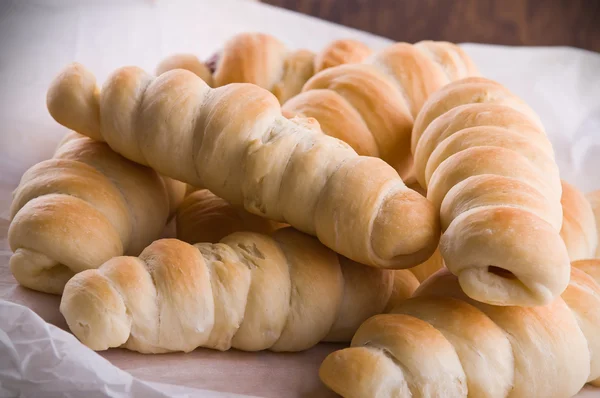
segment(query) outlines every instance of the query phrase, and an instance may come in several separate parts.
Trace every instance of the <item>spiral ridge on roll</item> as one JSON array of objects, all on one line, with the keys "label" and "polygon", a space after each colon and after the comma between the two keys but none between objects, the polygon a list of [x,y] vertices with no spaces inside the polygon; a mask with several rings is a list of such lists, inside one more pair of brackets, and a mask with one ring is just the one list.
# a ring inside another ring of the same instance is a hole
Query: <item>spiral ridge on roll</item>
[{"label": "spiral ridge on roll", "polygon": [[473,299],[496,305],[542,305],[550,302],[566,288],[569,277],[569,256],[559,233],[562,224],[561,183],[552,148],[538,117],[524,102],[498,83],[482,78],[468,78],[449,84],[431,96],[417,117],[412,135],[416,179],[427,189],[427,197],[440,212],[442,232],[440,250],[446,266],[458,277],[462,288]]},{"label": "spiral ridge on roll", "polygon": [[269,236],[253,232],[236,232],[225,237],[218,243],[198,243],[193,246],[177,239],[164,239],[153,242],[137,257],[115,257],[100,267],[77,274],[67,284],[59,307],[73,333],[85,344],[95,350],[122,347],[145,353],[180,351],[188,352],[200,347],[226,350],[233,347],[242,350],[298,351],[307,349],[322,341],[349,341],[360,324],[369,317],[382,311],[393,300],[397,303],[401,301],[394,292],[395,284],[411,285],[411,293],[419,283],[409,270],[389,270],[366,267],[338,255],[321,244],[316,239],[291,228],[282,228]]},{"label": "spiral ridge on roll", "polygon": [[413,45],[406,43],[395,43],[369,56],[361,63],[343,64],[317,73],[307,81],[299,95],[288,100],[283,106],[284,114],[316,118],[325,133],[345,141],[361,155],[379,157],[394,167],[405,180],[412,177],[411,133],[414,121],[427,98],[438,89],[453,81],[478,74],[476,67],[464,51],[457,45],[446,42],[423,41]]},{"label": "spiral ridge on roll", "polygon": [[445,270],[439,271],[421,285],[412,298],[401,303],[392,310],[392,314],[376,315],[365,322],[357,331],[349,348],[334,352],[327,357],[320,368],[320,376],[324,383],[343,397],[392,396],[401,398],[414,396],[495,398],[572,397],[588,382],[597,385],[600,381],[600,342],[597,331],[600,326],[600,289],[599,280],[600,260],[589,260],[573,263],[570,283],[563,295],[545,306],[529,307],[504,307],[485,304],[468,298],[460,288],[457,277]]},{"label": "spiral ridge on roll", "polygon": [[20,284],[29,288],[49,293],[60,294],[67,280],[76,273],[91,268],[96,268],[112,257],[126,254],[137,255],[153,240],[158,238],[166,225],[169,215],[183,195],[182,184],[164,180],[152,170],[129,161],[114,152],[106,144],[72,133],[62,141],[53,158],[37,164],[26,171],[13,194],[8,240],[14,254],[10,259],[10,269]]},{"label": "spiral ridge on roll", "polygon": [[380,159],[360,156],[342,141],[323,135],[312,119],[285,119],[275,97],[267,91],[251,84],[234,84],[212,89],[193,73],[183,70],[172,70],[156,78],[135,67],[120,68],[108,78],[101,91],[96,86],[94,76],[80,64],[71,64],[60,73],[48,90],[47,103],[51,115],[60,123],[98,140],[106,141],[112,149],[129,159],[151,167],[161,174],[195,186],[202,186],[236,206],[242,206],[250,212],[280,222],[287,223],[304,232],[317,236],[321,242],[335,251],[360,263],[388,268],[406,268],[423,262],[434,252],[439,236],[438,216],[429,202],[419,194],[407,188],[395,170]]}]

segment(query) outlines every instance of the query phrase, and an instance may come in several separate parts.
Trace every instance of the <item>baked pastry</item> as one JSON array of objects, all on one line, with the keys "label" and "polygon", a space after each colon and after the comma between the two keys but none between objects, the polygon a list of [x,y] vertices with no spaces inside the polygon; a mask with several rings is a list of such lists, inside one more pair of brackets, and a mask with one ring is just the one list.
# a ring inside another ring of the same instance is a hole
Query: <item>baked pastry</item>
[{"label": "baked pastry", "polygon": [[169,56],[162,60],[156,67],[156,76],[160,75],[168,71],[176,69],[183,69],[191,71],[207,83],[210,87],[216,87],[213,79],[212,72],[209,67],[195,56],[191,54],[183,53],[177,53]]},{"label": "baked pastry", "polygon": [[587,199],[590,203],[595,217],[595,221],[597,229],[597,233],[599,240],[594,258],[600,258],[600,190],[599,190],[588,193],[586,196]]},{"label": "baked pastry", "polygon": [[351,64],[360,63],[366,60],[373,52],[367,45],[359,41],[351,39],[340,39],[332,42],[321,51],[316,54],[314,61],[314,72],[315,74],[323,70],[345,64]]},{"label": "baked pastry", "polygon": [[569,277],[569,255],[559,233],[562,223],[561,184],[551,145],[537,116],[525,103],[498,83],[482,78],[468,78],[449,84],[431,96],[417,117],[413,131],[413,146],[416,178],[427,190],[427,197],[439,211],[443,233],[440,243],[440,250],[446,267],[457,276],[465,293],[474,299],[494,305],[542,305],[550,302],[566,288]]},{"label": "baked pastry", "polygon": [[[331,354],[324,360],[319,372],[321,378],[326,385],[344,397],[409,397],[418,396],[439,397],[518,398],[541,397],[572,397],[588,382],[598,384],[600,373],[600,289],[599,280],[600,260],[573,263],[569,286],[560,297],[545,306],[529,307],[505,307],[493,306],[472,300],[461,291],[457,277],[443,269],[421,285],[413,297],[394,308],[392,314],[376,315],[361,325],[352,340],[351,347]],[[596,270],[591,275],[584,272],[586,268]]]},{"label": "baked pastry", "polygon": [[393,168],[380,159],[359,156],[346,143],[323,134],[310,119],[285,119],[275,97],[266,90],[251,84],[235,84],[212,89],[193,73],[180,69],[169,71],[156,78],[135,67],[120,68],[110,76],[100,92],[96,86],[95,77],[80,64],[71,64],[65,68],[53,82],[47,96],[48,110],[58,122],[92,138],[107,142],[112,149],[133,161],[150,166],[161,174],[195,186],[205,187],[233,205],[272,220],[289,224],[306,233],[316,235],[323,244],[354,261],[374,266],[393,268],[407,268],[421,263],[431,256],[437,246],[439,229],[437,212],[424,197],[407,188]]},{"label": "baked pastry", "polygon": [[358,326],[369,317],[383,311],[389,301],[396,305],[411,294],[418,285],[416,278],[407,270],[394,271],[363,266],[336,254],[308,235],[288,227],[277,230],[270,236],[252,232],[236,232],[222,239],[220,243],[199,243],[192,246],[177,239],[164,239],[153,242],[137,257],[114,257],[98,269],[85,271],[74,276],[66,285],[59,308],[72,332],[85,344],[95,350],[121,347],[145,353],[176,351],[188,352],[200,347],[226,350],[232,347],[242,350],[298,351],[307,349],[322,341],[349,341]]},{"label": "baked pastry", "polygon": [[396,43],[368,57],[360,64],[347,64],[325,70],[312,77],[303,87],[302,93],[286,102],[283,107],[284,115],[312,117],[319,122],[324,133],[345,141],[361,155],[380,157],[394,167],[405,180],[412,175],[411,132],[414,120],[425,101],[432,93],[450,82],[479,73],[473,63],[459,46],[445,42],[422,41],[414,45],[406,43]]},{"label": "baked pastry", "polygon": [[259,232],[267,235],[284,225],[253,214],[239,208],[233,207],[229,203],[213,194],[207,188],[191,192],[183,201],[177,210],[176,224],[177,238],[191,244],[202,242],[216,243],[226,236],[234,232],[243,231]]},{"label": "baked pastry", "polygon": [[334,41],[316,55],[309,50],[290,50],[278,39],[268,34],[247,32],[234,36],[226,42],[222,50],[212,56],[206,63],[199,60],[196,56],[189,54],[174,54],[164,59],[157,67],[156,74],[159,75],[169,70],[178,69],[186,69],[195,73],[213,87],[218,87],[233,83],[252,83],[271,91],[281,103],[299,93],[307,80],[318,71],[344,63],[360,62],[370,54],[371,50],[363,43],[350,39]]},{"label": "baked pastry", "polygon": [[561,201],[563,212],[563,221],[560,234],[566,246],[571,261],[594,258],[595,256],[598,243],[598,232],[591,203],[586,199],[585,195],[570,184],[562,180],[562,192]]},{"label": "baked pastry", "polygon": [[114,152],[105,144],[71,132],[61,143],[52,159],[38,163],[26,171],[14,193],[10,211],[11,219],[8,234],[9,246],[14,253],[10,259],[10,268],[15,278],[21,285],[39,291],[56,294],[62,293],[65,284],[75,273],[99,266],[110,258],[124,254],[137,255],[151,242],[160,237],[169,217],[170,209],[174,209],[183,198],[184,184],[162,178],[152,170],[129,161]]},{"label": "baked pastry", "polygon": [[[245,231],[262,233],[267,235],[278,229],[287,226],[255,215],[234,206],[205,189],[194,191],[187,196],[177,210],[177,238],[191,244],[199,242],[216,243],[228,235],[237,232]],[[438,249],[430,258],[421,264],[406,270],[394,270],[396,282],[392,291],[392,296],[388,302],[389,309],[397,301],[407,299],[416,288],[418,284],[444,266]],[[417,279],[406,275],[406,272],[411,272]]]}]

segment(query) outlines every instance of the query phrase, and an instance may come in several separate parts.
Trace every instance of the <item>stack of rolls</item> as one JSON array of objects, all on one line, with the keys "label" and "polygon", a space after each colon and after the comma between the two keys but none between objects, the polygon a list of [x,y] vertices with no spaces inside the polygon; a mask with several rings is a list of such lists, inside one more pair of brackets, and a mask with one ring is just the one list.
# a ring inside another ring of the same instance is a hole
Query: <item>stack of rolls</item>
[{"label": "stack of rolls", "polygon": [[341,141],[322,133],[312,119],[288,119],[282,116],[280,104],[270,92],[250,84],[235,84],[213,89],[196,75],[186,70],[176,69],[154,77],[136,67],[125,67],[114,72],[99,91],[92,73],[80,64],[70,64],[60,73],[49,89],[47,100],[49,112],[59,123],[99,141],[105,141],[114,151],[131,160],[151,167],[161,174],[192,185],[207,188],[223,199],[254,214],[290,225],[301,231],[315,236],[329,248],[357,262],[385,268],[407,268],[420,264],[432,255],[437,246],[439,235],[438,214],[428,200],[406,186],[395,170],[381,159],[361,156]]},{"label": "stack of rolls", "polygon": [[[177,212],[178,237],[183,240],[165,239],[154,242],[137,257],[115,257],[97,269],[86,271],[71,279],[65,289],[60,308],[72,332],[84,343],[95,350],[122,347],[145,353],[176,351],[188,352],[200,347],[227,350],[231,348],[246,350],[298,351],[308,349],[320,341],[348,342],[360,324],[371,316],[393,307],[409,297],[420,284],[409,270],[389,270],[364,266],[334,253],[313,238],[289,227],[276,225],[234,207],[206,190],[198,190],[186,198]],[[204,243],[187,244],[198,239],[197,231],[201,231]]]},{"label": "stack of rolls", "polygon": [[282,104],[299,93],[308,79],[322,70],[343,64],[361,62],[371,54],[369,47],[358,41],[350,39],[335,40],[316,54],[308,50],[290,50],[278,39],[268,34],[262,33],[246,32],[234,36],[227,41],[221,50],[212,56],[205,62],[200,61],[194,54],[180,53],[168,56],[159,63],[155,73],[159,75],[173,69],[184,69],[192,71],[212,87],[218,87],[233,83],[251,83],[271,91]]},{"label": "stack of rolls", "polygon": [[600,260],[584,260],[573,263],[569,285],[559,298],[547,305],[534,307],[494,306],[470,299],[461,289],[457,277],[444,270],[439,271],[421,285],[412,298],[403,302],[388,314],[374,316],[361,325],[352,340],[351,347],[332,353],[324,361],[318,374],[326,385],[343,397],[364,397],[377,396],[406,398],[416,396],[443,397],[572,397],[588,382],[598,386],[600,375],[600,340],[597,332],[600,325]]},{"label": "stack of rolls", "polygon": [[[318,54],[290,50],[274,37],[256,33],[236,35],[209,63],[181,53],[168,58],[157,67],[157,77],[135,67],[119,68],[98,88],[94,75],[81,64],[70,64],[53,80],[47,95],[48,111],[57,122],[74,131],[61,143],[53,158],[28,169],[15,192],[9,234],[12,273],[23,286],[62,295],[60,310],[77,339],[96,351],[119,347],[144,353],[188,352],[200,347],[229,350],[292,352],[309,349],[320,342],[351,342],[351,347],[331,353],[322,364],[319,375],[326,385],[344,397],[570,397],[587,382],[600,386],[600,260],[591,259],[599,255],[600,191],[585,195],[560,178],[551,144],[536,113],[501,84],[480,77],[470,58],[456,45],[443,42],[397,43],[377,53],[352,40],[336,41]],[[159,239],[164,227],[175,213],[177,239]]]},{"label": "stack of rolls", "polygon": [[432,93],[449,83],[466,77],[479,75],[477,69],[472,61],[458,45],[445,42],[423,41],[413,45],[406,43],[395,43],[373,54],[360,63],[347,63],[321,71],[307,81],[299,95],[287,101],[282,108],[286,116],[314,117],[319,123],[324,133],[343,140],[353,147],[360,155],[380,157],[395,168],[402,178],[411,182],[413,178],[413,159],[410,146],[413,124],[424,103]]},{"label": "stack of rolls", "polygon": [[[323,132],[346,142],[360,155],[380,157],[394,167],[402,178],[412,183],[412,157],[410,151],[410,137],[414,119],[429,95],[450,82],[478,74],[477,68],[461,48],[449,42],[424,41],[416,44],[397,43],[375,53],[362,43],[347,39],[332,42],[316,55],[306,50],[289,52],[283,43],[269,35],[257,33],[245,33],[233,37],[207,65],[191,54],[176,54],[166,58],[158,66],[156,71],[158,75],[174,69],[186,69],[195,73],[212,87],[218,87],[231,83],[253,83],[272,92],[283,105],[283,114],[291,118],[295,116],[310,117],[318,121]],[[378,106],[385,97],[386,107]]]}]

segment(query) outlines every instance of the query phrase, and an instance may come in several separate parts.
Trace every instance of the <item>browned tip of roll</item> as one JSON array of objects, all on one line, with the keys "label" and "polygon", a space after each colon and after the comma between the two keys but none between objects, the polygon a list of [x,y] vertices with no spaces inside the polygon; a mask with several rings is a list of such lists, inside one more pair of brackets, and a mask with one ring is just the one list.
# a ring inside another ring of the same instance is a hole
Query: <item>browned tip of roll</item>
[{"label": "browned tip of roll", "polygon": [[402,396],[410,396],[406,383],[402,383],[404,380],[393,361],[380,350],[369,347],[352,347],[333,352],[326,357],[319,370],[319,377],[327,387],[344,397],[359,397],[376,396],[384,384],[392,384],[396,393],[404,390],[407,394]]},{"label": "browned tip of roll", "polygon": [[373,51],[365,44],[359,41],[351,39],[340,39],[332,42],[326,47],[315,57],[314,68],[316,73],[322,70],[344,64],[353,63],[359,63],[365,60]]},{"label": "browned tip of roll", "polygon": [[61,70],[52,82],[48,90],[46,100],[48,110],[51,116],[60,124],[79,133],[98,140],[102,140],[100,129],[99,100],[99,89],[96,84],[96,77],[80,63],[71,63]]},{"label": "browned tip of roll", "polygon": [[168,71],[176,69],[184,69],[192,72],[206,82],[209,86],[213,87],[213,79],[212,74],[214,71],[210,69],[210,67],[203,63],[195,56],[191,54],[180,53],[171,55],[163,59],[158,65],[156,69],[156,76],[160,75]]},{"label": "browned tip of roll", "polygon": [[438,213],[430,202],[418,193],[409,189],[402,189],[396,191],[385,199],[377,216],[374,221],[372,233],[372,247],[377,256],[389,262],[389,268],[407,268],[422,263],[432,256],[438,244],[440,233],[440,227]]},{"label": "browned tip of roll", "polygon": [[[98,270],[94,269],[76,274],[66,285],[61,301],[60,309],[70,329],[80,341],[92,349],[98,351],[120,346],[126,342],[130,335],[132,320],[128,313],[122,297],[105,277]],[[116,257],[108,261],[119,262],[128,257]]]}]

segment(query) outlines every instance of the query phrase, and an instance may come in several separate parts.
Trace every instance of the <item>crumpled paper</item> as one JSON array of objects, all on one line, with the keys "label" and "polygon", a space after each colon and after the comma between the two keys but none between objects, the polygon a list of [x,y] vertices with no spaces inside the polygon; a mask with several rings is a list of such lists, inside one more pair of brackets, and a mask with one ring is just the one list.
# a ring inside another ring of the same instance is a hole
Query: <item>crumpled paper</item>
[{"label": "crumpled paper", "polygon": [[44,321],[27,307],[4,300],[0,300],[0,397],[65,397],[105,398],[103,397],[178,398],[200,396],[209,398],[242,397],[241,395],[194,389],[141,381],[116,367],[77,340],[74,336]]}]

